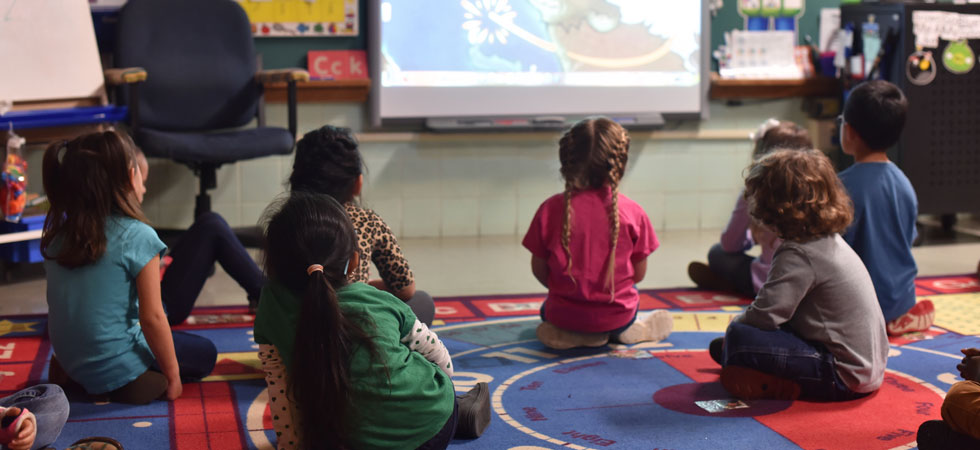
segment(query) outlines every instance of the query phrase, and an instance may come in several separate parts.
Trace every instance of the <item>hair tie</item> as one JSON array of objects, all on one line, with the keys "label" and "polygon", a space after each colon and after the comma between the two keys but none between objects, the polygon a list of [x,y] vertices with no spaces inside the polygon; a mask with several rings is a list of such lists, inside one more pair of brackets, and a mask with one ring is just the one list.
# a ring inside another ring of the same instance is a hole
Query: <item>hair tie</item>
[{"label": "hair tie", "polygon": [[323,271],[323,266],[319,264],[313,264],[309,266],[308,265],[307,271],[308,275],[312,275],[313,272],[317,272],[318,271],[322,273]]},{"label": "hair tie", "polygon": [[749,134],[749,138],[753,141],[757,141],[763,138],[767,132],[776,127],[780,125],[780,121],[774,118],[769,118],[759,126],[757,130]]}]

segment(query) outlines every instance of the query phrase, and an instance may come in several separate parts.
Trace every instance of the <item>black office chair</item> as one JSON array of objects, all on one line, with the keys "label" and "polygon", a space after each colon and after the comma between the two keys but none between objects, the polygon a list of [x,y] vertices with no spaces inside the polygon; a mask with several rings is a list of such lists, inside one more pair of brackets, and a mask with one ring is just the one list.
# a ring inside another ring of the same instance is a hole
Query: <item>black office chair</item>
[{"label": "black office chair", "polygon": [[[233,0],[129,0],[120,12],[115,57],[115,66],[145,68],[147,73],[146,82],[121,93],[122,100],[130,105],[130,126],[134,139],[147,156],[171,159],[189,166],[200,179],[200,191],[195,204],[195,217],[211,210],[208,190],[216,187],[216,170],[223,164],[266,156],[290,154],[294,145],[296,133],[296,82],[309,80],[308,72],[298,69],[258,71],[250,24],[245,12]],[[286,81],[288,85],[288,129],[265,126],[262,104],[263,82]],[[258,128],[243,128],[254,118],[258,118]]]}]

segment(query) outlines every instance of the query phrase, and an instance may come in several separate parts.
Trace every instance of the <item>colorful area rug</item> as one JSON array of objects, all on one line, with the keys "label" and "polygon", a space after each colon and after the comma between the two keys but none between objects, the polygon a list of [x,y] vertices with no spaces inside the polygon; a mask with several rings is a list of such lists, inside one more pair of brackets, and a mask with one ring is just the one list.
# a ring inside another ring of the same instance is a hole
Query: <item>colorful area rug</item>
[{"label": "colorful area rug", "polygon": [[[963,347],[980,347],[980,284],[975,276],[927,277],[917,281],[920,296],[937,303],[937,326],[930,331],[893,340],[885,383],[876,394],[861,400],[837,404],[776,401],[737,402],[718,384],[719,369],[705,351],[710,340],[721,335],[731,318],[750,300],[693,289],[643,290],[641,309],[668,308],[674,313],[675,331],[665,342],[584,350],[554,351],[537,342],[534,332],[543,295],[486,296],[437,299],[437,330],[454,357],[456,389],[463,392],[481,380],[490,383],[494,415],[490,426],[480,439],[453,442],[452,448],[530,450],[569,448],[717,449],[721,448],[812,449],[915,449],[915,431],[921,422],[937,418],[944,393],[957,379],[955,367]],[[198,309],[182,329],[213,339],[221,353],[215,373],[201,382],[185,385],[183,397],[172,403],[158,401],[142,407],[94,402],[84,396],[71,396],[71,417],[55,447],[63,448],[80,437],[98,435],[115,437],[129,449],[273,449],[275,444],[265,388],[252,339],[251,320],[243,307]],[[3,394],[45,380],[50,350],[43,316],[20,316],[0,319],[0,390]]]}]

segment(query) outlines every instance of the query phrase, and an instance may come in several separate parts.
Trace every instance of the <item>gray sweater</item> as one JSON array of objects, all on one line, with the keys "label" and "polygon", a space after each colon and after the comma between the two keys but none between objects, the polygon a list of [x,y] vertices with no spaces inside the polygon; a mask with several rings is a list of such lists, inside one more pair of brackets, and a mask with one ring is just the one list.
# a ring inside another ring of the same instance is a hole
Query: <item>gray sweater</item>
[{"label": "gray sweater", "polygon": [[765,330],[775,330],[785,323],[805,340],[822,343],[835,356],[837,373],[850,390],[860,393],[871,392],[879,388],[883,380],[889,349],[884,320],[871,279],[862,261],[839,235],[830,236],[804,243],[786,241],[776,250],[767,280],[760,290],[755,300],[736,321]]}]

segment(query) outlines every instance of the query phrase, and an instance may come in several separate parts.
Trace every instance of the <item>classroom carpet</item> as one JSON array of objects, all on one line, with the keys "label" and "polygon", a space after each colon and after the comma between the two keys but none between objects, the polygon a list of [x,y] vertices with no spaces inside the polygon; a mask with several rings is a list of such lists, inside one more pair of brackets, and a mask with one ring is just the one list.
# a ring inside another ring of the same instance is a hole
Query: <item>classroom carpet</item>
[{"label": "classroom carpet", "polygon": [[[436,298],[437,320],[434,327],[454,357],[456,391],[463,392],[482,380],[490,384],[493,418],[482,438],[454,441],[451,448],[512,450],[634,448],[667,450],[748,449],[913,449],[919,423],[941,417],[939,411],[945,391],[956,382],[960,348],[980,346],[980,285],[975,275],[920,278],[917,282],[919,298],[932,300],[937,306],[937,324],[930,331],[892,339],[887,372],[881,390],[868,397],[850,402],[764,401],[741,402],[731,398],[719,383],[719,369],[705,350],[712,339],[722,335],[731,318],[750,303],[749,299],[694,289],[662,289],[641,291],[641,316],[651,309],[666,308],[672,311],[676,330],[664,342],[561,351],[546,348],[534,338],[543,294]],[[71,415],[55,447],[63,448],[81,437],[97,435],[115,437],[128,449],[273,449],[275,442],[266,391],[252,336],[252,319],[243,307],[198,308],[186,323],[176,328],[206,336],[217,344],[220,354],[215,373],[198,383],[185,384],[183,396],[176,401],[134,406],[97,402],[83,394],[71,394]],[[50,354],[44,315],[0,318],[0,395],[46,380]]]}]

